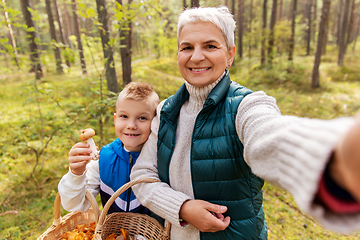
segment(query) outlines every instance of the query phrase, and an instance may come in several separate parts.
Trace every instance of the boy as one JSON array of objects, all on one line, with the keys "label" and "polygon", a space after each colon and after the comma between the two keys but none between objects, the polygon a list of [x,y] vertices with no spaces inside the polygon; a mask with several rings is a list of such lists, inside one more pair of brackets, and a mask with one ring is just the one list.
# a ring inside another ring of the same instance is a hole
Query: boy
[{"label": "boy", "polygon": [[[82,142],[76,143],[71,149],[69,153],[69,172],[63,176],[58,185],[58,189],[64,209],[71,212],[78,210],[85,211],[90,207],[90,203],[85,200],[86,187],[95,196],[100,193],[102,204],[104,206],[113,193],[124,184],[128,182],[131,169],[135,163],[139,155],[141,150],[151,131],[150,126],[152,120],[156,113],[156,108],[159,102],[159,98],[150,84],[142,82],[130,82],[119,94],[116,104],[116,111],[114,114],[114,122],[117,139],[101,148],[99,160],[88,162],[91,160],[89,144]],[[131,189],[120,195],[113,203],[108,212],[132,212],[147,213],[148,210],[139,203]]]}]

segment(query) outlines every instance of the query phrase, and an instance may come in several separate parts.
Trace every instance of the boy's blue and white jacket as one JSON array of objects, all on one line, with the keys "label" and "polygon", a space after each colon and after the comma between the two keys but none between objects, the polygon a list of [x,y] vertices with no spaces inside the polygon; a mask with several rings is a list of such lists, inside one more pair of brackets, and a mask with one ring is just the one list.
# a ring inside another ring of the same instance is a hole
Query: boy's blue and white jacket
[{"label": "boy's blue and white jacket", "polygon": [[[100,152],[100,158],[96,161],[91,161],[87,164],[85,172],[81,176],[75,175],[70,171],[65,175],[61,179],[58,186],[58,190],[61,197],[61,202],[64,209],[71,212],[79,210],[81,211],[85,211],[90,207],[90,203],[85,198],[85,193],[87,188],[95,197],[100,193],[102,204],[105,205],[108,200],[116,190],[129,181],[129,177],[132,166],[134,165],[139,155],[139,152],[130,152],[124,149],[122,142],[118,138],[111,143],[103,147]],[[148,213],[148,209],[142,206],[136,198],[131,189],[128,189],[117,198],[109,209],[108,213],[128,211],[142,213]]]},{"label": "boy's blue and white jacket", "polygon": [[[140,153],[141,152],[130,152],[125,149],[121,141],[117,138],[116,140],[102,148],[100,152],[99,164],[100,180],[100,194],[103,206],[115,192],[118,189],[129,181],[129,177],[133,163],[134,165]],[[147,209],[142,206],[136,198],[130,187],[129,189],[120,195],[114,202],[108,211],[108,213],[125,211],[126,212],[134,212],[147,213]]]}]

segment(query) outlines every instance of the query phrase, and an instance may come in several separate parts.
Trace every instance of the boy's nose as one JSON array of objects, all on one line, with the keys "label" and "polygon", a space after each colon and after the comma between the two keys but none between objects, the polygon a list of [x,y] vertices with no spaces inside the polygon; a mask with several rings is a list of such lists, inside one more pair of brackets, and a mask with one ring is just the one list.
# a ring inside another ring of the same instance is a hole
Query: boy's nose
[{"label": "boy's nose", "polygon": [[127,125],[127,128],[130,129],[136,129],[137,127],[135,122],[134,121],[130,121]]}]

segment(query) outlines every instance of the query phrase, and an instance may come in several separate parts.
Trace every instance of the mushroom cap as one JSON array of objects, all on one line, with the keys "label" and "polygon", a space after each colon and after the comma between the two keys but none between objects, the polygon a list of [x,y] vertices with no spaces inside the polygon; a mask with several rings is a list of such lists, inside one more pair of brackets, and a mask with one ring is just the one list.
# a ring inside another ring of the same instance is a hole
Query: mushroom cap
[{"label": "mushroom cap", "polygon": [[90,138],[94,136],[95,135],[95,131],[91,128],[86,128],[88,129],[84,129],[80,130],[80,139],[81,141],[85,141]]}]

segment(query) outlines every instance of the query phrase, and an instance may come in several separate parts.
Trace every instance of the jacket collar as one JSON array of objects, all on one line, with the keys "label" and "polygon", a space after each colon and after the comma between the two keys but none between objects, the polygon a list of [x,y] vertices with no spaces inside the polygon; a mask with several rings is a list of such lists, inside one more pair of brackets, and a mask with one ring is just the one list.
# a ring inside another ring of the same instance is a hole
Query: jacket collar
[{"label": "jacket collar", "polygon": [[123,144],[119,138],[118,138],[110,144],[114,152],[123,159],[124,159],[129,162],[130,158],[131,155],[133,159],[135,159],[139,156],[140,152],[134,152],[128,151],[124,148]]}]

